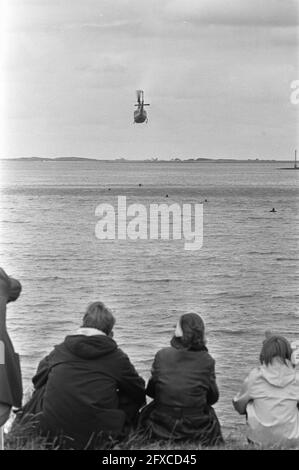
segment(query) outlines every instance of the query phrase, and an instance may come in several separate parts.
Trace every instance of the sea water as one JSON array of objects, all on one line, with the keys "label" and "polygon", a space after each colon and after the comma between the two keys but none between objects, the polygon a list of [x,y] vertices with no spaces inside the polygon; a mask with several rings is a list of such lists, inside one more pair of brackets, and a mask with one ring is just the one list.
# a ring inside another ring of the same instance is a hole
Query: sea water
[{"label": "sea water", "polygon": [[[298,287],[298,172],[280,170],[289,165],[276,162],[234,162],[167,163],[76,161],[19,161],[1,161],[0,238],[0,265],[22,282],[23,291],[19,301],[8,306],[8,326],[16,348],[21,356],[24,384],[27,389],[40,359],[68,334],[76,331],[88,303],[97,300],[104,301],[116,315],[115,339],[129,356],[142,376],[148,379],[155,351],[168,345],[178,318],[183,313],[198,312],[205,320],[209,350],[216,361],[216,373],[221,396],[216,409],[223,426],[231,431],[244,421],[232,408],[231,400],[247,373],[257,364],[265,329],[283,334],[291,341],[299,340]],[[128,202],[148,205],[152,203],[204,203],[203,228],[203,247],[197,251],[183,250],[183,240],[98,240],[95,235],[96,218],[95,211],[98,204],[107,203],[117,206],[117,196],[126,196]],[[275,206],[277,213],[269,212]]]}]

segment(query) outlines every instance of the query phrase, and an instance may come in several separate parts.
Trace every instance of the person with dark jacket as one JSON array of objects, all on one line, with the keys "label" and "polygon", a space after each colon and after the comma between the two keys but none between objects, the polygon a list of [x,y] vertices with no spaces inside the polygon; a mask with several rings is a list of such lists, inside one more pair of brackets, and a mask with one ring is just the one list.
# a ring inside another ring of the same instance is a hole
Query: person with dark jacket
[{"label": "person with dark jacket", "polygon": [[40,424],[41,430],[50,437],[60,437],[65,446],[76,448],[93,448],[100,436],[119,438],[136,422],[139,409],[145,402],[145,382],[137,373],[126,354],[119,348],[114,340],[112,331],[115,320],[109,309],[102,302],[94,302],[88,308],[83,320],[83,326],[73,335],[67,336],[62,344],[57,345],[52,352],[40,362],[37,372],[33,380],[36,390],[35,409],[37,401],[41,409]]},{"label": "person with dark jacket", "polygon": [[200,316],[194,313],[190,313],[181,316],[176,328],[175,334],[171,341],[171,346],[158,351],[155,357],[152,368],[152,374],[147,387],[147,395],[155,399],[144,408],[141,414],[140,424],[147,432],[150,437],[162,439],[183,440],[195,440],[203,446],[216,445],[223,443],[220,425],[215,412],[211,405],[217,402],[219,395],[215,377],[215,361],[209,354],[205,343],[204,324]]}]

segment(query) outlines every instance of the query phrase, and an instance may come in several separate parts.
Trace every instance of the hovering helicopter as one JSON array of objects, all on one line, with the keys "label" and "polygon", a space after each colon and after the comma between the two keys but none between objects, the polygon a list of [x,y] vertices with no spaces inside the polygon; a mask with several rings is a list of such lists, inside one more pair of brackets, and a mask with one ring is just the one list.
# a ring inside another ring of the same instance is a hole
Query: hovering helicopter
[{"label": "hovering helicopter", "polygon": [[144,108],[144,106],[149,106],[149,104],[144,103],[144,94],[143,90],[138,90],[136,91],[137,95],[137,104],[134,105],[138,107],[136,111],[134,111],[134,122],[137,123],[141,123],[146,122],[148,121],[147,114]]}]

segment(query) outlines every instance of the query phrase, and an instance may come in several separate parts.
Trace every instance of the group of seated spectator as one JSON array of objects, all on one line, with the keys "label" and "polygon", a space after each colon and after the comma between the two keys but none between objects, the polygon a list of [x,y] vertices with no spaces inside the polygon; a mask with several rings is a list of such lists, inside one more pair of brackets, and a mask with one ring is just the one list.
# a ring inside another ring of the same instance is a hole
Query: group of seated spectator
[{"label": "group of seated spectator", "polygon": [[[36,418],[40,432],[50,439],[59,438],[63,446],[80,449],[95,448],[99,439],[108,438],[122,440],[134,429],[150,439],[180,441],[194,441],[203,446],[218,446],[224,443],[220,425],[213,406],[219,400],[219,391],[216,383],[215,362],[207,350],[204,321],[197,313],[185,313],[179,318],[169,346],[157,351],[153,361],[150,378],[146,386],[144,379],[138,374],[129,358],[118,346],[113,337],[115,318],[110,310],[100,301],[88,305],[80,328],[68,336],[41,361],[33,379],[34,391],[32,396],[19,412],[17,419],[21,421],[31,416]],[[261,350],[259,366],[253,369],[245,380],[240,391],[233,400],[234,409],[246,416],[248,442],[263,445],[299,445],[299,373],[292,361],[292,348],[284,337],[268,333]],[[0,298],[4,291],[0,283]],[[152,400],[146,404],[146,395]]]}]

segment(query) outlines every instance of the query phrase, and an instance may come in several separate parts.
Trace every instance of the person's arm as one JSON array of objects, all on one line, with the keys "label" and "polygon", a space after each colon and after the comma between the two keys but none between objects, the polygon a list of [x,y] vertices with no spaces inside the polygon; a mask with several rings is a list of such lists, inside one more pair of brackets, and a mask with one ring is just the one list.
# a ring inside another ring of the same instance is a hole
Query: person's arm
[{"label": "person's arm", "polygon": [[156,389],[155,391],[157,377],[158,369],[158,365],[159,361],[158,356],[158,352],[155,356],[152,366],[151,371],[151,376],[149,379],[146,389],[146,395],[154,399],[156,394]]},{"label": "person's arm", "polygon": [[153,378],[151,377],[148,382],[146,389],[146,395],[150,397],[151,398],[155,398],[155,384]]},{"label": "person's arm", "polygon": [[32,379],[32,382],[34,386],[35,391],[36,390],[42,387],[42,386],[46,384],[51,367],[50,366],[50,358],[49,360],[50,355],[48,355],[40,361],[36,373]]},{"label": "person's arm", "polygon": [[233,398],[232,402],[235,409],[239,414],[246,414],[246,409],[247,405],[252,399],[251,394],[250,396],[249,382],[250,384],[249,375],[244,381],[240,390],[238,394]]},{"label": "person's arm", "polygon": [[0,292],[0,340],[4,340],[4,335],[5,337],[7,336],[6,323],[6,306],[7,300],[4,295],[3,297]]},{"label": "person's arm", "polygon": [[207,393],[207,402],[209,405],[213,405],[214,404],[218,401],[219,397],[219,390],[216,382],[215,365],[215,361],[213,360],[212,368],[210,378],[210,386]]},{"label": "person's arm", "polygon": [[126,354],[122,352],[121,361],[120,367],[122,371],[121,377],[119,381],[119,390],[129,397],[133,401],[134,401],[141,406],[141,405],[145,404],[145,383],[143,379],[137,372]]},{"label": "person's arm", "polygon": [[9,297],[10,283],[8,275],[5,272],[1,267],[0,270],[0,337],[6,333],[6,305]]},{"label": "person's arm", "polygon": [[297,388],[297,407],[299,410],[299,366],[297,363],[297,366],[295,368],[295,373]]}]

